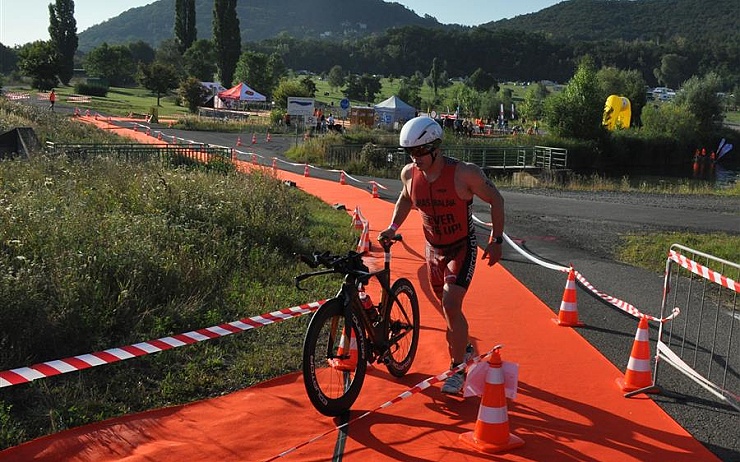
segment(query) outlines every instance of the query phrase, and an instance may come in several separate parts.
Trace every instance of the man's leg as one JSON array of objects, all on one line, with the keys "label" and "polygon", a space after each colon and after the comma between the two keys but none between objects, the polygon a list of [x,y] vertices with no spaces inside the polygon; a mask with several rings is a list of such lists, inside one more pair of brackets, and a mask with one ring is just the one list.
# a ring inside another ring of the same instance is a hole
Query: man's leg
[{"label": "man's leg", "polygon": [[447,324],[447,330],[446,335],[450,354],[453,366],[465,362],[465,354],[468,343],[468,324],[462,310],[463,301],[466,293],[466,289],[454,284],[445,284],[442,301],[442,305]]}]

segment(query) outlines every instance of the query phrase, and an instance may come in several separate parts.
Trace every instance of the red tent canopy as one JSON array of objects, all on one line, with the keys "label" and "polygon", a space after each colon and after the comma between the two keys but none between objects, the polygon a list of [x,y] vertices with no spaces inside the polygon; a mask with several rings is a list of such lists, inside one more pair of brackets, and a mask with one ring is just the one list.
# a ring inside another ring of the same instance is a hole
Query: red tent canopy
[{"label": "red tent canopy", "polygon": [[252,89],[246,84],[242,82],[227,90],[218,93],[218,96],[223,99],[239,101],[249,101],[262,102],[266,101],[266,97]]}]

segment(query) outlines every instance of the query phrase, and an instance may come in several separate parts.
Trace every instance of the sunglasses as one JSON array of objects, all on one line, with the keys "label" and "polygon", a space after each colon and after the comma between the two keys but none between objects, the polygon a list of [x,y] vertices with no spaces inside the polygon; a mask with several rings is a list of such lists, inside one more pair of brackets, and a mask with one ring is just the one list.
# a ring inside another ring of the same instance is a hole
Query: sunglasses
[{"label": "sunglasses", "polygon": [[404,148],[405,152],[409,155],[415,158],[420,158],[432,154],[437,147],[433,144],[428,144],[409,148]]}]

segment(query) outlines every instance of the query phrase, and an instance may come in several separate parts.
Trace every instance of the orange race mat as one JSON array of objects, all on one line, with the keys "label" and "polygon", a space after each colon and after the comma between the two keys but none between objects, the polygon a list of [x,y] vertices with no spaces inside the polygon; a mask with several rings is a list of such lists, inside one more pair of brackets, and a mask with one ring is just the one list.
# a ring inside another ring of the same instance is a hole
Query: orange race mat
[{"label": "orange race mat", "polygon": [[[277,460],[296,461],[348,460],[459,461],[491,460],[508,461],[719,461],[648,397],[624,398],[614,379],[624,375],[575,331],[552,322],[555,314],[501,266],[489,267],[479,262],[465,305],[471,336],[477,352],[485,352],[497,344],[503,344],[502,359],[519,364],[519,386],[517,400],[507,402],[510,431],[523,439],[525,446],[495,455],[482,454],[458,441],[460,434],[474,430],[480,398],[448,397],[435,385],[363,418],[357,418],[448,367],[443,318],[426,283],[421,225],[417,214],[411,214],[400,231],[404,238],[402,245],[393,246],[393,277],[408,277],[419,291],[422,327],[418,354],[408,376],[395,380],[382,366],[371,371],[353,409],[350,424],[341,431],[334,428],[343,422],[322,416],[308,402],[299,373],[284,376],[223,397],[123,417],[55,434],[0,452],[0,461],[128,461],[135,462],[230,461],[260,461],[275,458],[284,451],[298,447]],[[280,177],[294,181],[297,186],[331,204],[342,203],[349,211],[358,206],[371,225],[371,242],[388,222],[394,205],[372,197],[368,191],[332,182],[279,171]]]}]

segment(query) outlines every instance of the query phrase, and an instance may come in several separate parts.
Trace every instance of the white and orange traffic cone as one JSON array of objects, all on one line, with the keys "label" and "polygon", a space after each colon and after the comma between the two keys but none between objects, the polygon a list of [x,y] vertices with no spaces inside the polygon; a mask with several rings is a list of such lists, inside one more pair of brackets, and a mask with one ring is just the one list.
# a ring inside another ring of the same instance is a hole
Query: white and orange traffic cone
[{"label": "white and orange traffic cone", "polygon": [[496,348],[488,361],[488,370],[474,431],[461,434],[459,438],[464,443],[479,451],[491,454],[505,451],[522,446],[525,442],[519,437],[510,432],[504,382],[504,376],[500,354]]},{"label": "white and orange traffic cone", "polygon": [[309,133],[305,131],[303,139],[304,142],[308,141],[309,137]]},{"label": "white and orange traffic cone", "polygon": [[256,133],[253,133],[252,140],[252,145],[257,144],[257,140]]},{"label": "white and orange traffic cone", "polygon": [[133,126],[133,130],[134,132],[138,132],[138,127],[135,123]]},{"label": "white and orange traffic cone", "polygon": [[309,169],[309,165],[307,164],[305,164],[304,171],[304,177],[309,177],[310,175]]},{"label": "white and orange traffic cone", "polygon": [[253,153],[252,156],[252,161],[253,165],[258,165],[258,162],[256,153]]},{"label": "white and orange traffic cone", "polygon": [[266,137],[266,141],[268,144],[271,140],[271,135],[269,131],[268,130]]},{"label": "white and orange traffic cone", "polygon": [[354,229],[362,230],[364,228],[363,226],[363,222],[362,215],[360,211],[359,206],[356,206],[353,212],[353,225]]},{"label": "white and orange traffic cone", "polygon": [[86,109],[85,114],[86,117],[89,117],[90,115],[90,110],[88,109]]},{"label": "white and orange traffic cone", "polygon": [[559,311],[558,318],[554,320],[558,325],[566,327],[574,327],[583,326],[584,324],[579,321],[577,306],[577,301],[575,275],[575,269],[571,266],[569,270],[566,285],[563,294],[563,296]]},{"label": "white and orange traffic cone", "polygon": [[277,158],[273,157],[272,162],[272,167],[273,173],[276,173],[277,171]]},{"label": "white and orange traffic cone", "polygon": [[148,127],[146,130],[146,136],[151,136],[151,129]]},{"label": "white and orange traffic cone", "polygon": [[343,331],[337,351],[337,358],[332,358],[328,360],[330,367],[336,370],[345,371],[353,371],[356,369],[358,362],[358,357],[357,342],[354,330],[350,330],[350,338],[347,342],[346,332]]},{"label": "white and orange traffic cone", "polygon": [[158,132],[157,140],[158,138],[158,140],[162,140],[162,132]]},{"label": "white and orange traffic cone", "polygon": [[239,135],[237,138],[236,145],[237,147],[242,146],[242,143],[241,138]]},{"label": "white and orange traffic cone", "polygon": [[372,191],[372,197],[375,198],[379,198],[378,187],[376,182],[373,182]]},{"label": "white and orange traffic cone", "polygon": [[616,380],[617,384],[623,392],[628,392],[652,386],[653,384],[650,360],[649,329],[648,321],[646,317],[642,316],[638,324],[638,328],[636,333],[626,371],[624,377]]},{"label": "white and orange traffic cone", "polygon": [[340,173],[340,177],[339,181],[340,185],[346,185],[346,179],[345,172],[342,170]]}]

